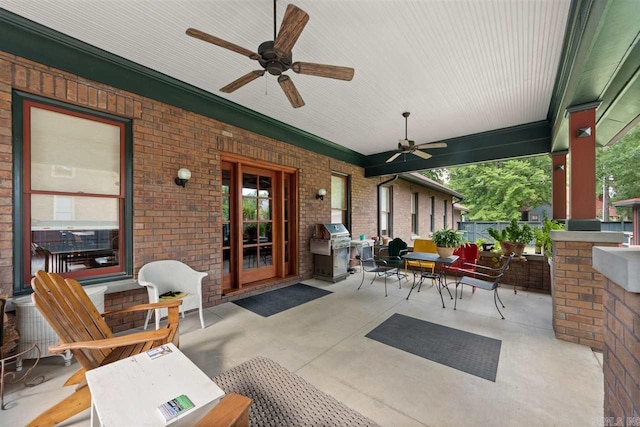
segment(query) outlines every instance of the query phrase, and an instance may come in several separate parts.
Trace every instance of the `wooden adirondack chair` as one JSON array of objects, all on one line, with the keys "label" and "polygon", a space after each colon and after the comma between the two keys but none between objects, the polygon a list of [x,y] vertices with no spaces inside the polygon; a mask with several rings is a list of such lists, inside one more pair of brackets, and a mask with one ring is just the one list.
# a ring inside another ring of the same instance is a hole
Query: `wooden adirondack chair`
[{"label": "wooden adirondack chair", "polygon": [[[63,278],[57,274],[37,271],[31,283],[33,290],[32,298],[36,307],[60,338],[61,342],[48,348],[53,353],[70,350],[82,368],[71,376],[64,385],[77,385],[75,392],[34,419],[28,426],[53,426],[90,407],[91,397],[85,378],[85,372],[107,364],[148,350],[159,345],[171,342],[178,346],[178,331],[179,315],[178,310],[181,300],[139,305],[100,314],[82,287],[76,280]],[[153,331],[148,331],[115,337],[102,316],[139,311],[146,312],[158,308],[168,308],[168,320],[166,328]]]}]

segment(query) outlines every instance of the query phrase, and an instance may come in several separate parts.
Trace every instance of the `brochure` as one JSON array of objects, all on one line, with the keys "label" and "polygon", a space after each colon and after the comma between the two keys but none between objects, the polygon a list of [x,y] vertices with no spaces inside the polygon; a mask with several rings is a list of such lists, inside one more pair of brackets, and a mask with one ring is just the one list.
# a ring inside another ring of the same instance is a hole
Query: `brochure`
[{"label": "brochure", "polygon": [[172,350],[166,345],[161,345],[163,346],[156,347],[146,352],[150,359],[155,359],[170,353],[172,353]]},{"label": "brochure", "polygon": [[159,406],[158,408],[161,413],[164,417],[167,422],[175,418],[179,415],[191,409],[195,406],[191,400],[187,396],[183,394]]}]

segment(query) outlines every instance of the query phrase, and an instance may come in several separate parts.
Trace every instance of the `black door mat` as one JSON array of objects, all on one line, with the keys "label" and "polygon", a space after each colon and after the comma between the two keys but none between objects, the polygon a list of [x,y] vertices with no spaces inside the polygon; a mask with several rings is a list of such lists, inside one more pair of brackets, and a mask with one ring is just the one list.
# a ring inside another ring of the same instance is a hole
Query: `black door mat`
[{"label": "black door mat", "polygon": [[407,352],[476,376],[495,382],[500,354],[501,346],[501,340],[491,338],[421,320],[395,313],[365,336],[369,338]]},{"label": "black door mat", "polygon": [[234,301],[234,303],[259,315],[267,317],[308,302],[332,293],[333,292],[300,283],[293,285],[242,299]]}]

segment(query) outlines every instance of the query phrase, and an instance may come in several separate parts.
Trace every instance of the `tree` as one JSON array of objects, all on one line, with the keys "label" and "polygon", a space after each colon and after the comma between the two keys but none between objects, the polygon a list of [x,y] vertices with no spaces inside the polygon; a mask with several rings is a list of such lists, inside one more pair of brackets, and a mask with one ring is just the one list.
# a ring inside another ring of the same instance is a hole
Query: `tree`
[{"label": "tree", "polygon": [[519,219],[522,210],[535,207],[550,200],[551,194],[551,160],[547,155],[521,159],[495,162],[450,168],[448,186],[464,195],[464,205],[470,209],[467,218],[473,221],[484,220],[498,220],[505,221],[514,218]]},{"label": "tree", "polygon": [[598,195],[601,195],[603,190],[603,177],[608,181],[608,185],[613,189],[612,201],[640,197],[640,124],[634,128],[616,143],[610,146],[603,148],[598,148],[596,158],[596,182],[601,184],[596,186]]}]

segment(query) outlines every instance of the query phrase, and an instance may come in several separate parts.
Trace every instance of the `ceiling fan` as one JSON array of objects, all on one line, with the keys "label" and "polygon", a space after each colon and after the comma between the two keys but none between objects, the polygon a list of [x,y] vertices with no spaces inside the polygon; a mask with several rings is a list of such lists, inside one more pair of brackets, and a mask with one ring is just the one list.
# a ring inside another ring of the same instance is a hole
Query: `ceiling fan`
[{"label": "ceiling fan", "polygon": [[407,139],[407,123],[410,112],[405,112],[401,114],[405,119],[405,138],[399,141],[398,144],[397,153],[393,154],[386,162],[388,163],[393,161],[402,154],[413,154],[424,159],[428,159],[432,157],[432,155],[420,150],[427,148],[446,148],[448,144],[441,142],[427,143],[415,145],[415,141]]},{"label": "ceiling fan", "polygon": [[274,0],[274,41],[264,41],[258,48],[257,53],[214,36],[193,28],[188,28],[185,33],[190,36],[236,52],[258,61],[263,69],[252,71],[220,89],[223,93],[231,93],[268,72],[273,75],[278,76],[278,82],[293,107],[298,108],[306,105],[290,77],[283,73],[290,69],[296,73],[349,81],[353,78],[354,68],[303,62],[292,62],[292,49],[303,30],[309,19],[309,15],[305,12],[292,4],[288,5],[279,30],[276,37],[276,0]]}]

